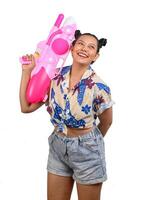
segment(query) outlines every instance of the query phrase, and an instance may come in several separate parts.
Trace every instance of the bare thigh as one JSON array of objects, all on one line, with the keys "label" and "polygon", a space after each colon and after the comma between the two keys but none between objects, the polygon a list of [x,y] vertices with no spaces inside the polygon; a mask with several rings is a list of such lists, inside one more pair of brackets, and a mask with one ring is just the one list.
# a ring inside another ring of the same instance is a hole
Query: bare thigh
[{"label": "bare thigh", "polygon": [[72,177],[61,176],[53,174],[48,172],[47,179],[47,200],[70,200],[71,195],[73,187],[74,181]]},{"label": "bare thigh", "polygon": [[79,200],[100,200],[101,189],[102,187],[102,183],[87,185],[79,184],[77,183],[78,199]]}]

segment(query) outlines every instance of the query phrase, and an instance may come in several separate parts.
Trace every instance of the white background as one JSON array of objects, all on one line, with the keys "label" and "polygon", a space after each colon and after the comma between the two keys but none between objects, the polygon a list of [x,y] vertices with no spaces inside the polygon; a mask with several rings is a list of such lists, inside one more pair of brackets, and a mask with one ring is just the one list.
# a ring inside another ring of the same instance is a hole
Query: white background
[{"label": "white background", "polygon": [[[19,97],[19,89],[21,74],[21,67],[19,63],[19,56],[28,53],[33,53],[38,42],[46,38],[56,18],[59,13],[64,13],[65,17],[73,16],[82,32],[91,32],[97,35],[97,37],[105,37],[109,40],[107,46],[102,49],[100,58],[93,66],[96,71],[111,88],[113,100],[115,101],[113,123],[105,138],[106,154],[108,177],[108,181],[103,184],[102,196],[102,200],[127,200],[144,199],[143,187],[144,175],[143,150],[144,152],[143,107],[144,98],[143,91],[143,74],[142,70],[144,66],[143,57],[144,40],[143,21],[143,11],[142,0],[116,0],[99,0],[101,1],[91,0],[86,1],[78,0],[65,1],[63,0],[43,0],[39,1],[33,0],[6,0],[0,3],[0,199],[3,200],[13,199],[18,200],[46,200],[46,169],[48,150],[48,144],[47,139],[53,129],[44,106],[35,112],[30,114],[23,114],[20,112]],[[76,186],[72,194],[72,200],[77,200]],[[71,57],[66,61],[71,65]]]}]

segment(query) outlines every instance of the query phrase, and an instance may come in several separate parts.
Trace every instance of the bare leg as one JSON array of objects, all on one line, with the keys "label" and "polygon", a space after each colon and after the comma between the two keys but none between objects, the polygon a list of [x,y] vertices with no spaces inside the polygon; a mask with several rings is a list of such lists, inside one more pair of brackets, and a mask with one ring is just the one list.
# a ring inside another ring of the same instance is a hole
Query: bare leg
[{"label": "bare leg", "polygon": [[100,196],[101,192],[102,183],[87,185],[79,184],[77,183],[78,199],[79,200],[100,200]]},{"label": "bare leg", "polygon": [[53,174],[48,172],[47,179],[47,200],[70,200],[71,195],[73,187],[74,181],[72,177],[61,176]]}]

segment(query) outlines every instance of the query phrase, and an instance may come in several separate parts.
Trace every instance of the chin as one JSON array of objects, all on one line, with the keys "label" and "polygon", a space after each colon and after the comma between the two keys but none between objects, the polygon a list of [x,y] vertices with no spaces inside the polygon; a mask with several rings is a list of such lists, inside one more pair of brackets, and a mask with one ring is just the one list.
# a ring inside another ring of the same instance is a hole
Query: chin
[{"label": "chin", "polygon": [[84,64],[88,63],[88,61],[84,59],[76,58],[78,59],[75,59],[76,62],[80,64]]},{"label": "chin", "polygon": [[89,65],[91,63],[83,61],[78,61],[77,63],[81,65]]}]

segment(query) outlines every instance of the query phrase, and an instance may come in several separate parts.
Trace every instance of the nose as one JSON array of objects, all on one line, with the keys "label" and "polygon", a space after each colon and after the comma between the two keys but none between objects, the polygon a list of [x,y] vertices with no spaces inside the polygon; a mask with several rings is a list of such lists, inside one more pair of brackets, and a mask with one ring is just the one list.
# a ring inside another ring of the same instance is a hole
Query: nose
[{"label": "nose", "polygon": [[87,45],[83,45],[82,48],[83,51],[87,51]]}]

